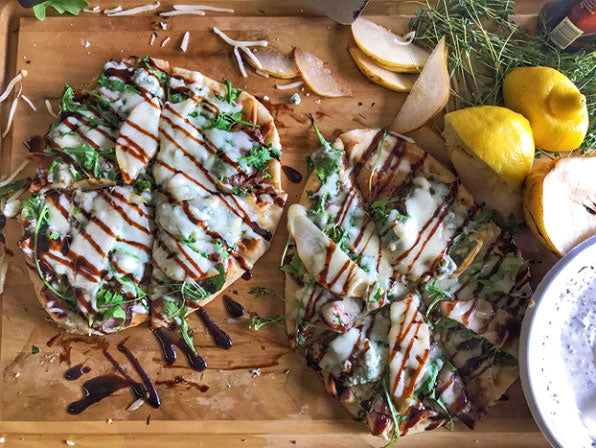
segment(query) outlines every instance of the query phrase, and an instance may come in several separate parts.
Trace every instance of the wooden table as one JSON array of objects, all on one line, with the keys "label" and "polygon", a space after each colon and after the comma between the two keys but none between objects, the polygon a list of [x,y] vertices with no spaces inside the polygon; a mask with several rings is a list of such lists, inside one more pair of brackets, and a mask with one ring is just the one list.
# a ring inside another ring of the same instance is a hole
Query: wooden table
[{"label": "wooden table", "polygon": [[[266,328],[257,333],[247,331],[246,323],[225,325],[236,345],[226,360],[210,343],[208,336],[199,334],[198,345],[211,367],[201,374],[194,374],[179,362],[177,369],[164,369],[156,374],[158,381],[182,374],[193,382],[174,388],[165,387],[162,399],[173,404],[157,413],[143,408],[135,413],[123,411],[130,399],[127,392],[111,398],[111,405],[95,408],[77,418],[67,415],[58,404],[78,399],[81,382],[66,385],[61,376],[66,367],[57,360],[69,352],[73,364],[93,357],[89,342],[67,342],[49,347],[44,343],[58,331],[46,321],[34,298],[26,276],[10,270],[10,291],[1,298],[0,343],[0,437],[4,436],[8,447],[66,446],[66,440],[73,441],[77,447],[264,447],[380,447],[383,443],[367,434],[363,426],[352,421],[342,408],[327,395],[318,379],[290,349],[282,326]],[[10,79],[18,68],[28,68],[32,74],[25,82],[25,91],[43,109],[43,98],[57,94],[57,85],[66,80],[80,84],[99,68],[92,61],[88,67],[74,62],[68,78],[64,79],[64,67],[70,63],[52,40],[87,30],[98,32],[98,23],[88,16],[54,21],[52,25],[53,34],[44,37],[43,25],[20,17],[32,15],[13,2],[1,1],[0,6],[0,43],[5,49],[6,58],[0,59],[0,79]],[[453,432],[440,430],[404,438],[399,445],[405,447],[548,447],[536,427],[525,404],[520,386],[517,382],[506,395],[508,400],[491,409],[474,433],[458,424]],[[378,106],[389,93],[359,77],[356,91],[367,94],[360,118],[353,120],[355,102],[321,103],[307,102],[300,111],[318,111],[322,130],[329,134],[360,125],[388,126],[402,99],[384,108]],[[216,23],[236,29],[243,28],[238,16],[270,17],[287,16],[283,19],[261,19],[258,23],[266,29],[276,26],[285,34],[306,21],[292,17],[318,17],[318,12],[300,0],[237,0],[200,3],[235,8],[236,16]],[[276,269],[286,235],[283,221],[271,251],[260,261],[252,282],[235,285],[230,289],[251,309],[271,314],[281,311],[282,305],[246,297],[248,287],[265,284],[281,292],[283,279]],[[43,132],[49,121],[42,111],[31,115],[21,104],[12,135],[3,142],[0,163],[2,173],[9,172],[22,157],[21,142],[29,135]],[[284,160],[305,173],[304,155],[313,147],[314,140],[305,121],[282,112],[277,118],[284,147]],[[365,13],[379,16],[411,14],[418,6],[394,0],[373,0]],[[151,336],[143,338],[137,331],[132,337],[134,348],[142,350],[145,360],[159,360],[159,351]],[[520,0],[516,10],[520,14],[535,14],[544,2],[540,0]],[[135,18],[135,29],[145,30],[141,48],[156,16]],[[252,76],[241,87],[257,94],[263,79]],[[332,27],[325,19],[313,18],[311,22],[320,28],[322,40]],[[143,1],[123,0],[102,4],[102,8],[121,4],[124,8],[140,5]],[[55,55],[41,68],[35,63],[44,55],[35,42]],[[337,63],[355,76],[360,75],[347,58]],[[226,319],[220,303],[209,308],[216,318]],[[119,57],[95,42],[92,49],[109,57]],[[295,201],[302,186],[293,186],[287,184],[291,201]],[[207,21],[198,18],[188,21],[196,30],[206,26]],[[96,374],[107,366],[92,358],[89,362]],[[13,225],[7,229],[7,239],[15,241],[19,230]],[[281,93],[269,89],[272,102],[282,102]],[[42,350],[37,358],[30,354],[31,344],[37,344]],[[203,395],[193,385],[209,385],[212,389]],[[252,367],[261,367],[261,376],[254,378],[248,370]],[[5,123],[8,111],[4,103],[0,123]],[[17,255],[14,266],[22,266],[22,257]],[[228,62],[224,70],[231,72],[236,68]],[[194,61],[193,68],[202,69],[201,61]],[[167,0],[161,6],[181,3]],[[237,347],[250,347],[245,353]],[[38,391],[43,383],[47,390]]]}]

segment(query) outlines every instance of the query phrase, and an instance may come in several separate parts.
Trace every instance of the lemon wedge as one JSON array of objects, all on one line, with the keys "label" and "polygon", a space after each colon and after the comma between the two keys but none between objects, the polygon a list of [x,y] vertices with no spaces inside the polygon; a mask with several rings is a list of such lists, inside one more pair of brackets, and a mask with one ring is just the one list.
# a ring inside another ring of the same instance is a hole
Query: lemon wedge
[{"label": "lemon wedge", "polygon": [[446,114],[444,135],[450,160],[462,181],[478,202],[484,202],[491,208],[495,209],[505,216],[513,215],[518,221],[522,221],[521,192],[522,183],[530,172],[534,158],[534,143],[529,122],[521,115],[506,108],[495,106],[482,106],[462,109]]},{"label": "lemon wedge", "polygon": [[511,71],[505,78],[503,86],[504,100],[506,107],[522,114],[529,120],[533,133],[536,146],[549,151],[571,151],[578,148],[584,140],[588,127],[588,115],[585,95],[581,94],[577,87],[564,75],[553,68],[545,67],[520,67]]}]

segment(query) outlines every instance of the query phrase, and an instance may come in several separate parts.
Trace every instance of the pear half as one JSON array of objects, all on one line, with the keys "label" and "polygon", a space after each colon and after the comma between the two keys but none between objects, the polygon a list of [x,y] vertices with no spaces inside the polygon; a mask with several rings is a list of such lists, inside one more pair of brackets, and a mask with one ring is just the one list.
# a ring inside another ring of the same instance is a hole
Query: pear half
[{"label": "pear half", "polygon": [[526,222],[534,234],[550,249],[559,255],[564,255],[577,245],[591,236],[596,234],[596,175],[596,157],[568,157],[557,159],[541,164],[532,171],[527,179],[523,200],[523,209]]}]

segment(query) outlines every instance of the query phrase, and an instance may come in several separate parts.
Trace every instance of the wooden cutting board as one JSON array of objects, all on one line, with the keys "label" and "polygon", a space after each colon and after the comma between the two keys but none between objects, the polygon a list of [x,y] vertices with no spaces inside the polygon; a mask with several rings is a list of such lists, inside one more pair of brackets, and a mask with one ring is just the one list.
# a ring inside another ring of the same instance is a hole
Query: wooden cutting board
[{"label": "wooden cutting board", "polygon": [[[41,310],[27,276],[24,260],[15,243],[20,234],[16,223],[10,223],[5,234],[15,255],[8,258],[10,265],[0,312],[0,436],[6,436],[6,446],[64,446],[65,440],[74,440],[77,446],[203,446],[258,447],[262,446],[377,447],[384,443],[368,435],[365,426],[352,420],[339,404],[328,396],[318,377],[290,350],[283,325],[270,325],[257,332],[248,329],[248,319],[230,320],[220,299],[206,307],[212,317],[231,337],[235,345],[228,351],[217,349],[197,318],[191,316],[189,325],[195,329],[195,345],[209,365],[203,373],[193,372],[182,358],[168,369],[163,362],[157,342],[146,326],[100,339],[63,335]],[[316,142],[306,114],[311,112],[328,140],[351,128],[388,126],[405,96],[370,83],[356,68],[345,49],[350,39],[349,29],[322,18],[272,17],[182,17],[168,21],[168,30],[159,30],[156,16],[126,18],[88,17],[49,18],[44,24],[28,17],[20,20],[15,68],[29,71],[22,90],[39,108],[34,113],[22,101],[15,116],[14,127],[0,159],[3,173],[11,172],[27,155],[22,142],[32,135],[45,133],[52,120],[42,102],[49,97],[57,111],[63,84],[82,85],[98,74],[104,60],[136,54],[168,59],[172,65],[198,70],[215,79],[230,79],[234,85],[260,97],[266,97],[280,133],[284,152],[283,163],[306,173],[305,156],[311,152]],[[214,25],[236,38],[267,39],[271,45],[283,51],[299,46],[318,55],[338,74],[349,80],[355,95],[351,98],[322,99],[299,88],[302,104],[290,107],[287,100],[293,91],[276,90],[274,86],[288,81],[262,78],[251,71],[248,78],[241,78],[230,47],[210,31]],[[491,409],[474,432],[457,423],[453,432],[442,429],[401,439],[400,446],[466,447],[547,446],[530,415],[517,382],[499,405]],[[125,411],[133,399],[127,389],[92,406],[80,416],[69,416],[65,406],[81,397],[83,381],[113,370],[101,352],[106,348],[129,372],[133,371],[115,347],[124,338],[157,384],[163,405],[157,410],[144,406],[133,412]],[[256,264],[251,281],[240,280],[225,292],[251,310],[265,316],[283,313],[283,303],[274,297],[256,298],[247,294],[250,288],[263,285],[282,293],[284,280],[278,265],[287,238],[284,216],[268,253]],[[62,378],[67,367],[82,363],[92,370],[75,382]],[[372,19],[393,29],[406,28],[408,17],[386,16]],[[284,186],[289,194],[289,203],[296,201],[304,184],[292,184],[284,176]],[[182,53],[178,47],[184,31],[191,31],[188,52]],[[542,272],[554,261],[529,251],[527,257],[543,257]],[[158,36],[153,46],[148,45],[153,30]],[[161,49],[160,44],[169,35],[170,43]],[[538,247],[538,243],[530,237],[528,247]],[[32,344],[40,348],[40,353],[32,354]]]}]

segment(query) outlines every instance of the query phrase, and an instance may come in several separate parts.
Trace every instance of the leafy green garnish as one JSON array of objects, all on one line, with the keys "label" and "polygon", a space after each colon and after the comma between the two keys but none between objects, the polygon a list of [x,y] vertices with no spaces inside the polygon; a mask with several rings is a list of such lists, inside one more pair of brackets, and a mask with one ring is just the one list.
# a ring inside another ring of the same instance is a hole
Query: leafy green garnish
[{"label": "leafy green garnish", "polygon": [[226,111],[228,112],[221,112],[214,117],[212,122],[209,128],[213,128],[228,131],[230,131],[233,126],[237,124],[242,125],[249,127],[259,127],[259,124],[252,123],[242,120],[242,114],[239,110],[239,112]]},{"label": "leafy green garnish", "polygon": [[139,193],[146,191],[150,191],[155,184],[155,180],[150,172],[151,171],[145,171],[138,176],[134,184],[135,190]]},{"label": "leafy green garnish", "polygon": [[31,348],[31,352],[32,354],[36,354],[40,352],[40,350],[38,346],[34,345],[32,345]]},{"label": "leafy green garnish", "polygon": [[79,104],[74,102],[74,95],[75,97],[74,90],[67,84],[65,84],[62,96],[60,112],[62,113],[67,112],[74,112],[78,111],[81,107]]},{"label": "leafy green garnish", "polygon": [[416,389],[415,396],[420,397],[425,397],[429,395],[433,390],[436,383],[437,377],[440,371],[443,366],[443,360],[439,358],[433,360],[427,365],[427,369],[426,378]]},{"label": "leafy green garnish", "polygon": [[389,408],[391,416],[393,423],[393,429],[390,440],[381,448],[389,448],[395,445],[399,438],[400,434],[399,423],[407,419],[407,416],[399,415],[396,410],[391,398],[389,383],[389,376],[387,372],[384,376],[382,383],[385,399]]},{"label": "leafy green garnish", "polygon": [[147,70],[153,74],[157,77],[161,85],[164,86],[167,84],[167,74],[160,70],[152,66],[150,57],[147,55],[140,59],[143,61],[143,62]]},{"label": "leafy green garnish", "polygon": [[67,154],[85,173],[87,177],[102,178],[110,178],[115,176],[115,171],[107,166],[101,159],[112,162],[116,162],[114,149],[99,152],[88,144],[84,143],[75,147],[49,148],[43,151],[49,154],[53,154],[57,151]]},{"label": "leafy green garnish", "polygon": [[246,197],[250,194],[249,193],[248,191],[243,189],[236,186],[233,186],[232,189],[233,194],[238,196],[241,197]]},{"label": "leafy green garnish", "polygon": [[345,253],[349,254],[351,252],[347,246],[347,240],[349,239],[349,235],[343,227],[335,225],[324,230],[324,232],[331,240],[335,242],[340,249]]},{"label": "leafy green garnish", "polygon": [[[392,198],[385,198],[374,201],[371,205],[369,211],[372,219],[379,224],[386,224],[388,220],[392,210],[387,210],[387,205],[398,201],[402,198],[394,197]],[[405,215],[394,209],[396,214],[396,221],[404,221],[409,219],[409,215]]]},{"label": "leafy green garnish", "polygon": [[41,215],[41,210],[43,203],[43,198],[36,194],[34,194],[27,199],[21,202],[21,213],[24,218],[32,220],[36,218]]},{"label": "leafy green garnish", "polygon": [[425,314],[427,316],[431,313],[438,303],[444,300],[448,299],[452,297],[450,293],[436,286],[436,279],[426,283],[423,289],[425,295],[430,301]]},{"label": "leafy green garnish", "polygon": [[264,326],[273,323],[279,322],[283,320],[286,316],[286,314],[280,314],[265,318],[261,318],[257,313],[253,312],[250,317],[249,324],[249,328],[253,329],[253,330],[257,331]]},{"label": "leafy green garnish", "polygon": [[46,19],[46,9],[51,6],[54,9],[60,14],[67,12],[75,16],[79,14],[79,12],[89,4],[87,0],[48,0],[44,2],[34,6],[33,11],[35,16],[38,20],[43,21]]},{"label": "leafy green garnish", "polygon": [[135,93],[139,93],[136,87],[132,85],[115,78],[106,76],[103,72],[98,79],[98,84],[108,89],[121,92],[130,91]]},{"label": "leafy green garnish", "polygon": [[285,297],[277,292],[273,291],[269,288],[265,287],[255,287],[250,290],[249,289],[249,293],[258,297],[264,297],[262,296],[272,295],[282,300],[282,301],[286,301]]},{"label": "leafy green garnish", "polygon": [[287,264],[280,267],[281,271],[294,275],[297,279],[301,279],[304,271],[303,263],[297,255],[294,255],[291,261]]},{"label": "leafy green garnish", "polygon": [[317,193],[313,193],[307,190],[307,197],[311,200],[312,204],[310,209],[306,213],[310,216],[316,216],[324,213],[325,209],[325,204],[329,199],[329,193],[325,192],[322,194]]},{"label": "leafy green garnish", "polygon": [[184,101],[190,97],[186,92],[174,92],[170,94],[170,101],[173,103],[179,103],[183,101]]},{"label": "leafy green garnish", "polygon": [[[246,171],[246,167],[253,167],[260,171],[268,170],[268,162],[273,159],[281,157],[281,151],[270,144],[269,146],[259,145],[252,146],[250,153],[248,155],[240,157],[239,162],[242,169]],[[272,154],[277,156],[273,158]]]},{"label": "leafy green garnish", "polygon": [[223,243],[219,240],[217,240],[214,244],[214,249],[221,255],[224,260],[230,257],[230,254]]},{"label": "leafy green garnish", "polygon": [[226,79],[224,82],[225,85],[227,90],[227,93],[225,97],[216,94],[215,96],[219,99],[233,105],[240,94],[241,90],[236,88],[232,88],[232,82]]}]

